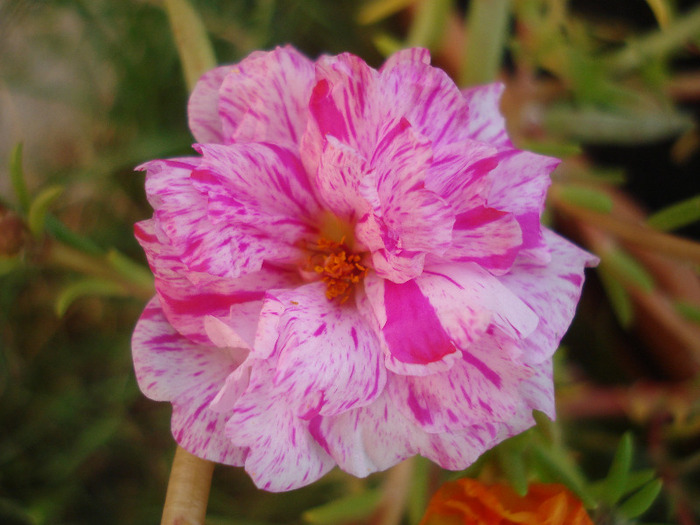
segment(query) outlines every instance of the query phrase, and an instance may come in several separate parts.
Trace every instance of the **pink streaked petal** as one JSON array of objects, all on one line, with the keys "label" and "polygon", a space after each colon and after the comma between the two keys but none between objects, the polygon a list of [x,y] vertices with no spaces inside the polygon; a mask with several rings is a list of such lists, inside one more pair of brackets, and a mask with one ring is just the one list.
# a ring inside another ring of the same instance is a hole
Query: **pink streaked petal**
[{"label": "pink streaked petal", "polygon": [[421,62],[412,62],[403,60],[395,63],[392,67],[382,70],[379,85],[384,103],[382,107],[393,117],[405,117],[418,132],[425,136],[435,144],[447,144],[469,138],[464,129],[468,122],[469,112],[465,99],[450,77],[443,71]]},{"label": "pink streaked petal", "polygon": [[422,273],[425,259],[425,254],[420,252],[398,251],[396,253],[381,249],[372,253],[372,266],[377,275],[389,281],[397,283],[402,283],[417,277]]},{"label": "pink streaked petal", "polygon": [[519,224],[515,217],[511,214],[487,207],[479,207],[460,214],[456,218],[452,233],[453,243],[444,256],[447,260],[463,262],[475,262],[495,274],[501,274],[507,272],[511,267],[522,245],[522,232]]},{"label": "pink streaked petal", "polygon": [[317,443],[308,431],[307,422],[299,418],[289,409],[287,392],[273,388],[273,370],[266,361],[257,361],[251,372],[249,388],[237,401],[226,428],[228,437],[235,446],[250,447],[245,463],[245,469],[259,488],[274,492],[291,490],[312,483],[333,468],[335,462]]},{"label": "pink streaked petal", "polygon": [[368,211],[370,206],[360,192],[361,181],[370,173],[369,163],[353,149],[345,145],[333,136],[328,135],[321,155],[316,178],[316,185],[319,197],[326,205],[328,209],[338,217],[351,222],[362,216]]},{"label": "pink streaked petal", "polygon": [[219,94],[219,112],[223,125],[223,133],[226,143],[237,142],[264,142],[268,141],[291,146],[298,144],[305,128],[308,112],[307,105],[314,78],[314,66],[310,60],[288,45],[270,52],[261,52],[253,53],[233,68],[223,81]]},{"label": "pink streaked petal", "polygon": [[478,86],[463,90],[462,93],[469,107],[469,118],[466,128],[470,138],[500,147],[512,147],[512,143],[508,136],[505,119],[500,110],[500,103],[502,94],[506,86],[498,82],[485,85]]},{"label": "pink streaked petal", "polygon": [[495,325],[507,337],[517,340],[531,335],[538,325],[539,318],[526,303],[487,271],[475,264],[442,263],[430,266],[416,282],[421,291],[434,307],[442,325],[459,347],[467,349],[481,338],[489,325]]},{"label": "pink streaked petal", "polygon": [[551,231],[544,229],[544,236],[551,252],[551,263],[545,267],[525,260],[518,260],[509,274],[501,276],[499,280],[532,309],[538,316],[540,320],[536,330],[522,343],[526,362],[535,363],[542,362],[552,356],[573,318],[584,280],[584,267],[597,265],[598,258],[579,248]]},{"label": "pink streaked petal", "polygon": [[371,166],[376,170],[377,193],[381,210],[374,210],[375,215],[379,216],[386,229],[384,244],[386,250],[396,254],[398,250],[430,252],[441,255],[450,244],[454,215],[449,205],[437,194],[425,188],[426,174],[432,160],[432,146],[430,141],[416,133],[407,120],[402,118],[388,121],[384,124],[370,161]]},{"label": "pink streaked petal", "polygon": [[407,363],[424,365],[441,360],[447,355],[457,352],[456,347],[440,322],[434,307],[423,294],[415,281],[411,280],[401,284],[396,284],[390,281],[384,281],[383,304],[386,315],[386,321],[382,328],[382,334],[390,354],[397,360]]},{"label": "pink streaked petal", "polygon": [[280,353],[274,380],[275,386],[288,393],[291,405],[300,417],[310,417],[317,414],[325,415],[334,414],[371,403],[382,392],[386,379],[386,373],[382,360],[382,354],[375,335],[355,307],[348,303],[340,305],[327,299],[325,295],[326,283],[317,282],[293,290],[269,292],[286,307],[279,320],[279,337],[277,344]]},{"label": "pink streaked petal", "polygon": [[381,107],[376,103],[375,84],[378,74],[357,56],[346,53],[336,56],[323,56],[316,63],[316,82],[312,91],[309,103],[310,117],[302,143],[301,154],[305,166],[310,173],[315,173],[324,144],[326,136],[330,135],[359,152],[362,156],[369,158],[377,139],[377,130],[384,114]]},{"label": "pink streaked petal", "polygon": [[542,236],[540,220],[548,187],[551,183],[550,174],[556,168],[560,161],[554,158],[514,149],[507,149],[500,152],[498,166],[488,175],[492,185],[488,198],[488,206],[514,214],[521,226],[523,241],[522,249],[526,250],[522,255],[527,255],[535,262],[547,263],[550,258]]},{"label": "pink streaked petal", "polygon": [[209,338],[216,346],[252,349],[259,317],[261,312],[262,302],[258,301],[251,301],[232,305],[227,317],[217,317],[210,315],[204,315],[204,328]]},{"label": "pink streaked petal", "polygon": [[238,144],[230,146],[201,145],[197,147],[204,156],[200,167],[192,173],[193,186],[208,196],[208,214],[213,224],[232,224],[239,228],[261,232],[270,237],[276,236],[290,244],[302,236],[317,232],[313,224],[321,209],[304,169],[296,155],[289,150],[272,144]]},{"label": "pink streaked petal", "polygon": [[487,176],[497,165],[498,159],[496,150],[489,145],[469,140],[444,146],[436,150],[426,178],[426,188],[441,196],[452,208],[456,214],[485,205],[493,181]]},{"label": "pink streaked petal", "polygon": [[195,86],[189,99],[188,108],[188,116],[190,129],[197,142],[205,143],[224,143],[222,124],[219,114],[219,90],[224,79],[229,72],[233,70],[233,66],[227,65],[210,70],[202,75]]},{"label": "pink streaked petal", "polygon": [[430,53],[428,49],[415,47],[417,48],[413,48],[403,49],[396,52],[389,56],[379,70],[382,75],[391,75],[391,70],[399,64],[406,62],[411,64],[418,63],[429,65],[431,61]]},{"label": "pink streaked petal", "polygon": [[208,405],[223,385],[227,376],[239,366],[243,353],[234,349],[225,349],[195,344],[177,333],[164,316],[156,297],[149,302],[137,324],[132,340],[132,349],[136,376],[142,392],[152,399],[172,402],[174,406],[172,428],[175,439],[190,452],[202,458],[241,466],[244,455],[242,450],[223,439],[220,432],[224,424],[224,418],[209,409]]},{"label": "pink streaked petal", "polygon": [[550,419],[554,420],[556,415],[554,386],[553,375],[553,364],[551,358],[528,367],[532,370],[533,375],[520,384],[520,391],[524,401],[530,409],[540,411],[546,414]]},{"label": "pink streaked petal", "polygon": [[462,359],[455,362],[449,372],[424,376],[402,376],[392,375],[387,383],[387,392],[403,414],[429,433],[450,432],[474,425],[493,424],[508,420],[515,415],[520,406],[521,398],[518,385],[532,374],[530,370],[502,355],[498,346],[489,338],[483,338],[477,343],[472,345],[462,353]]}]

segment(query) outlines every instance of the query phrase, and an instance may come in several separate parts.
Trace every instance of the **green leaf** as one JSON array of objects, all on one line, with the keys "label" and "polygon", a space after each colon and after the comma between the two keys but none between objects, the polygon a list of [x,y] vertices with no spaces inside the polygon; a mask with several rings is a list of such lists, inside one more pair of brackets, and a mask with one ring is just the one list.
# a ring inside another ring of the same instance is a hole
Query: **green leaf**
[{"label": "green leaf", "polygon": [[583,476],[576,465],[562,449],[534,440],[533,441],[533,457],[536,466],[543,477],[547,477],[565,485],[578,495],[581,500],[587,508],[595,508],[597,504],[590,491]]},{"label": "green leaf", "polygon": [[619,513],[629,519],[635,518],[641,515],[649,509],[659,494],[663,485],[661,480],[654,480],[646,485],[635,494],[621,504],[618,508]]},{"label": "green leaf", "polygon": [[647,218],[647,224],[657,229],[664,231],[671,231],[688,225],[696,221],[700,220],[700,194],[665,208],[653,214]]},{"label": "green leaf", "polygon": [[412,23],[407,36],[407,46],[412,47],[424,47],[430,49],[435,49],[444,35],[445,28],[452,5],[452,0],[430,0],[420,2],[416,8]]},{"label": "green leaf", "polygon": [[22,160],[23,158],[23,143],[19,142],[14,148],[11,153],[10,160],[10,176],[12,185],[16,196],[19,202],[21,208],[25,213],[29,210],[30,204],[30,198],[26,186]]},{"label": "green leaf", "polygon": [[625,494],[628,494],[638,489],[649,482],[655,478],[656,472],[654,469],[647,469],[638,471],[634,472],[631,472],[628,477],[627,482],[625,489]]},{"label": "green leaf", "polygon": [[144,287],[153,287],[153,276],[149,269],[140,264],[133,261],[115,249],[110,249],[107,254],[106,259],[117,272],[139,286]]},{"label": "green leaf", "polygon": [[616,317],[621,326],[628,329],[632,324],[634,317],[634,310],[632,302],[624,286],[616,279],[603,266],[597,270]]},{"label": "green leaf", "polygon": [[378,33],[373,39],[373,43],[377,49],[383,56],[387,57],[392,54],[398,51],[404,47],[402,42],[389,35],[385,33]]},{"label": "green leaf", "polygon": [[512,446],[508,441],[495,448],[499,464],[511,486],[520,496],[526,496],[528,489],[528,482],[524,455],[522,446]]},{"label": "green leaf", "polygon": [[38,196],[33,201],[29,207],[27,221],[28,226],[30,231],[34,237],[40,237],[44,234],[45,220],[49,206],[65,191],[62,186],[55,185],[47,188],[40,192]]},{"label": "green leaf", "polygon": [[511,0],[472,0],[469,5],[469,11],[467,19],[467,47],[463,53],[464,57],[459,77],[461,86],[477,85],[494,81],[502,64],[508,33],[508,24],[511,12]]},{"label": "green leaf", "polygon": [[372,0],[364,4],[360,9],[357,16],[357,20],[359,24],[372,24],[390,16],[406,8],[418,0]]},{"label": "green leaf", "polygon": [[55,307],[55,311],[58,316],[62,317],[73,302],[79,298],[84,296],[121,297],[128,295],[125,289],[121,286],[112,282],[99,279],[87,278],[69,285],[61,291],[56,300]]},{"label": "green leaf", "polygon": [[689,320],[695,323],[700,324],[700,308],[693,304],[683,301],[679,301],[674,304],[675,309],[684,317]]},{"label": "green leaf", "polygon": [[604,488],[601,494],[603,501],[612,506],[625,494],[627,486],[633,451],[633,443],[631,434],[628,432],[623,435],[617,449],[607,477],[604,482]]},{"label": "green leaf", "polygon": [[622,279],[633,285],[637,286],[643,290],[649,292],[653,290],[654,286],[654,280],[642,265],[634,258],[626,252],[619,248],[615,248],[601,255],[601,267],[609,271],[615,278]]},{"label": "green leaf", "polygon": [[303,519],[308,523],[315,525],[331,525],[360,520],[367,517],[375,510],[381,499],[383,492],[379,489],[374,489],[335,500],[326,504],[307,511],[303,514]]},{"label": "green leaf", "polygon": [[164,3],[182,65],[188,89],[191,91],[202,74],[216,66],[216,59],[204,25],[199,15],[188,0],[165,0]]},{"label": "green leaf", "polygon": [[561,198],[575,205],[599,212],[604,213],[608,213],[612,210],[613,204],[612,200],[608,194],[602,191],[589,187],[574,185],[564,185],[559,191]]},{"label": "green leaf", "polygon": [[47,213],[45,219],[45,228],[48,233],[57,240],[91,255],[99,256],[104,254],[104,250],[99,246],[89,239],[80,235],[69,228],[51,213]]},{"label": "green leaf", "polygon": [[8,274],[21,266],[23,260],[19,257],[8,257],[0,256],[0,276]]}]

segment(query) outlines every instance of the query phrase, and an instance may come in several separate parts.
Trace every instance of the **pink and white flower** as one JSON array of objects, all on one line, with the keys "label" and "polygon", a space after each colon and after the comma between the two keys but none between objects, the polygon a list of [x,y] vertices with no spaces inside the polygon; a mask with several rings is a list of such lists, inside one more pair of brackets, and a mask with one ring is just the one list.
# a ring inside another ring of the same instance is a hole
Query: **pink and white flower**
[{"label": "pink and white flower", "polygon": [[252,54],[237,65],[219,67],[203,76],[190,98],[189,117],[198,156],[147,162],[146,190],[155,214],[134,227],[155,275],[157,293],[140,318],[132,342],[138,384],[148,397],[173,403],[172,431],[178,443],[197,456],[232,465],[244,465],[258,487],[279,492],[309,484],[336,466],[359,477],[385,468],[418,453],[449,469],[464,469],[487,449],[533,425],[533,408],[555,417],[551,357],[574,314],[583,281],[583,268],[596,259],[539,224],[546,191],[558,160],[513,148],[498,109],[502,86],[496,84],[460,91],[443,71],[430,66],[427,50],[401,50],[376,71],[354,55],[324,56],[314,62],[288,47]]}]

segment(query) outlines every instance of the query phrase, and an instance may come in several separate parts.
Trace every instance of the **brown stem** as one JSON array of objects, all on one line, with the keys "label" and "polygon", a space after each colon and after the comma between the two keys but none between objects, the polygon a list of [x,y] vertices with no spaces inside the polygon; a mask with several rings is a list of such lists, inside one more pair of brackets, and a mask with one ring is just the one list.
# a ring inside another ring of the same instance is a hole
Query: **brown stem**
[{"label": "brown stem", "polygon": [[414,470],[414,458],[410,458],[395,466],[388,472],[383,485],[383,497],[378,510],[374,517],[370,520],[373,525],[397,525],[400,523],[405,511]]},{"label": "brown stem", "polygon": [[172,466],[161,523],[161,525],[200,525],[204,524],[214,464],[213,462],[201,459],[191,454],[178,446],[175,455]]}]

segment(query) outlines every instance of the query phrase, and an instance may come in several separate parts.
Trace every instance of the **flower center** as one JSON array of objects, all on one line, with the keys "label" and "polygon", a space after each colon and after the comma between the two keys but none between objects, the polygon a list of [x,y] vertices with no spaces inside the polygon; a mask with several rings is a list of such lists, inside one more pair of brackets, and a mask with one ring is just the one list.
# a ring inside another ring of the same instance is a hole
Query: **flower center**
[{"label": "flower center", "polygon": [[308,262],[308,268],[321,276],[321,280],[327,284],[326,297],[330,300],[338,299],[341,305],[349,299],[356,284],[367,274],[368,268],[361,263],[361,254],[351,252],[345,242],[345,237],[341,238],[340,242],[333,241],[321,236],[315,245],[310,246],[311,255]]}]

